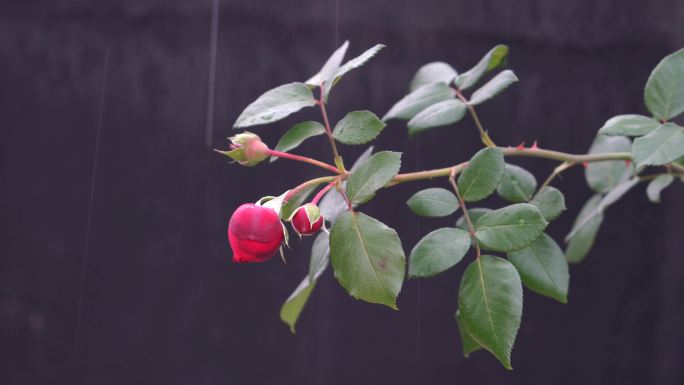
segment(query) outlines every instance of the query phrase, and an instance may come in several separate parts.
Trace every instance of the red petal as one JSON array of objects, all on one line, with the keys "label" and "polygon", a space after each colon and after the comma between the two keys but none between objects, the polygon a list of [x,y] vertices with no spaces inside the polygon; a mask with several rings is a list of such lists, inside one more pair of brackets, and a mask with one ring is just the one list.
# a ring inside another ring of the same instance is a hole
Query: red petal
[{"label": "red petal", "polygon": [[274,240],[283,238],[283,234],[282,225],[278,216],[272,209],[252,204],[243,204],[232,214],[229,224],[229,230],[240,239],[248,239],[263,242],[270,242]]},{"label": "red petal", "polygon": [[233,251],[233,262],[263,262],[272,258],[279,248],[282,241],[282,237],[274,241],[267,243],[260,242],[252,240],[244,240],[237,237],[229,230],[228,235],[230,244]]}]

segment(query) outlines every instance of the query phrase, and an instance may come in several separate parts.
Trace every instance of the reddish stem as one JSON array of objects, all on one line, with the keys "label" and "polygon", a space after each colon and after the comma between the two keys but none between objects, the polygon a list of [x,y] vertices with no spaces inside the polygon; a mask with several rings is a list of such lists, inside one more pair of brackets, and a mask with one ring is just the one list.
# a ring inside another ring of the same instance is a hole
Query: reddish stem
[{"label": "reddish stem", "polygon": [[287,203],[292,197],[304,190],[312,186],[315,186],[323,183],[334,182],[337,177],[333,176],[317,178],[302,183],[291,190],[286,194],[283,200],[283,204]]},{"label": "reddish stem", "polygon": [[321,198],[333,187],[334,187],[337,182],[333,181],[334,182],[331,182],[317,193],[314,197],[311,202],[312,204],[317,205]]},{"label": "reddish stem", "polygon": [[347,205],[349,210],[353,212],[353,206],[347,195],[345,190],[342,187],[341,183],[341,179],[339,180],[338,180],[336,184],[337,190],[344,199]]},{"label": "reddish stem", "polygon": [[311,164],[325,169],[337,174],[343,173],[337,168],[331,165],[317,160],[312,158],[307,157],[274,150],[270,149],[265,150],[269,155],[277,157],[289,159],[297,161]]},{"label": "reddish stem", "polygon": [[341,158],[337,149],[334,137],[333,137],[331,125],[330,125],[325,106],[324,93],[324,86],[321,82],[320,89],[320,99],[316,102],[320,107],[321,114],[324,121],[324,125],[326,133],[329,140],[333,155],[335,164],[342,169],[343,173],[345,171],[341,161]]}]

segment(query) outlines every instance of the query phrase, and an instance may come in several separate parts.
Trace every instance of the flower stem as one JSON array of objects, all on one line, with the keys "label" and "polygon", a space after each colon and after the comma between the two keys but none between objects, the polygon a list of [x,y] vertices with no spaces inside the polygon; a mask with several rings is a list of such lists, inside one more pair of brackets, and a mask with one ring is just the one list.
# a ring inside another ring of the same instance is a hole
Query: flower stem
[{"label": "flower stem", "polygon": [[538,148],[518,148],[509,147],[505,148],[502,148],[505,156],[535,157],[542,158],[564,162],[572,162],[576,163],[591,162],[615,160],[631,160],[631,153],[627,152],[600,153],[594,154],[573,154]]},{"label": "flower stem", "polygon": [[682,165],[678,163],[673,162],[669,164],[671,168],[679,173],[684,173],[684,165]]},{"label": "flower stem", "polygon": [[562,172],[570,168],[576,164],[577,163],[571,162],[564,162],[554,168],[553,172],[551,173],[539,188],[538,191],[539,192],[549,185],[554,178],[556,177]]},{"label": "flower stem", "polygon": [[[510,157],[533,157],[554,160],[562,162],[542,185],[540,189],[547,186],[561,172],[577,164],[587,162],[587,163],[620,160],[631,160],[631,154],[627,152],[621,152],[590,154],[574,154],[538,148],[519,148],[507,147],[502,149],[504,155]],[[469,163],[463,162],[450,167],[407,173],[397,175],[384,187],[391,187],[402,183],[446,177],[460,173]],[[313,179],[304,183],[293,190],[300,190],[315,184],[319,184],[333,181],[337,184],[347,178],[351,174],[345,171],[343,172],[331,165],[312,159],[295,155],[270,150],[276,156],[284,155],[285,157],[313,164],[335,172],[340,175]],[[673,169],[675,175],[684,175],[684,166],[674,163],[667,165]]]},{"label": "flower stem", "polygon": [[[570,163],[597,162],[615,160],[631,160],[631,154],[627,152],[623,152],[592,154],[573,154],[556,151],[537,148],[517,148],[509,147],[503,148],[499,147],[505,156],[512,157],[534,157]],[[467,161],[450,167],[436,169],[410,173],[398,174],[387,186],[387,187],[406,182],[444,177],[449,177],[452,169],[456,169],[457,173],[467,166]]]},{"label": "flower stem", "polygon": [[269,155],[277,157],[289,159],[297,161],[311,164],[325,169],[337,174],[343,173],[337,168],[331,165],[317,160],[312,158],[302,156],[274,150],[270,149],[265,150]]},{"label": "flower stem", "polygon": [[302,183],[289,191],[285,196],[283,200],[283,204],[289,201],[293,197],[302,191],[310,187],[325,183],[329,183],[331,182],[336,183],[336,179],[339,178],[335,176],[329,176],[327,177],[323,177],[312,179]]},{"label": "flower stem", "polygon": [[330,189],[336,185],[337,181],[333,181],[329,183],[328,184],[328,185],[319,191],[314,197],[311,202],[312,204],[317,205],[320,200]]},{"label": "flower stem", "polygon": [[336,145],[335,140],[332,134],[332,130],[330,125],[325,106],[325,101],[323,97],[324,91],[324,86],[322,83],[320,86],[320,92],[321,96],[317,103],[320,107],[322,117],[323,117],[326,134],[329,140],[333,155],[335,164],[342,172],[346,171],[341,157],[337,149]]},{"label": "flower stem", "polygon": [[472,106],[462,93],[457,89],[455,89],[455,93],[458,98],[465,104],[474,122],[480,133],[481,139],[484,144],[488,147],[496,147],[496,145],[493,141],[489,136],[487,132],[483,127],[475,110],[474,106]]},{"label": "flower stem", "polygon": [[345,190],[342,186],[341,179],[342,181],[343,177],[340,177],[336,182],[336,188],[339,193],[344,199],[348,207],[349,211],[353,212],[353,206],[347,195]]},{"label": "flower stem", "polygon": [[641,181],[650,181],[657,178],[657,177],[665,175],[670,175],[674,177],[684,178],[684,169],[681,170],[683,171],[673,170],[669,170],[666,172],[657,173],[653,174],[645,175],[638,175],[637,177]]},{"label": "flower stem", "polygon": [[464,218],[465,218],[470,235],[476,249],[476,258],[480,259],[479,258],[481,254],[479,243],[475,235],[476,231],[466,207],[465,202],[460,193],[455,179],[456,173],[457,171],[455,166],[449,175],[449,181],[457,197],[459,204],[462,209]]},{"label": "flower stem", "polygon": [[468,162],[464,162],[453,166],[444,168],[422,171],[409,173],[399,174],[390,181],[386,187],[390,187],[398,184],[408,182],[422,180],[431,179],[450,176],[451,172],[455,169],[457,174],[461,171],[466,167]]}]

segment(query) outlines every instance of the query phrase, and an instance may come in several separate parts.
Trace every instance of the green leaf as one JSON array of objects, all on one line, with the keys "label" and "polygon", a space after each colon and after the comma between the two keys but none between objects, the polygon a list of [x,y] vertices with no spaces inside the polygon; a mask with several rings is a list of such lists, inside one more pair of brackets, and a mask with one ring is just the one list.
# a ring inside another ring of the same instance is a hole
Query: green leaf
[{"label": "green leaf", "polygon": [[349,42],[345,41],[329,58],[319,72],[319,76],[323,86],[322,93],[323,100],[327,100],[330,91],[332,87],[332,84],[336,76],[335,75],[339,68],[344,58]]},{"label": "green leaf", "polygon": [[364,52],[360,55],[348,61],[340,67],[337,71],[335,75],[335,79],[333,83],[333,87],[347,72],[362,66],[369,60],[376,55],[379,51],[386,46],[382,44],[377,44]]},{"label": "green leaf", "polygon": [[374,146],[370,146],[357,158],[349,171],[352,172],[356,171],[357,169],[367,162],[373,153]]},{"label": "green leaf", "polygon": [[408,122],[409,135],[413,136],[434,127],[449,125],[462,119],[466,111],[466,105],[458,99],[450,99],[434,104],[426,108],[420,112]]},{"label": "green leaf", "polygon": [[294,292],[290,295],[282,306],[280,312],[280,319],[289,326],[292,333],[295,333],[295,327],[298,319],[303,309],[306,304],[311,293],[315,287],[318,280],[310,281],[308,276],[306,276],[297,287]]},{"label": "green leaf", "polygon": [[410,84],[410,91],[413,91],[424,85],[437,82],[442,82],[448,85],[452,82],[457,75],[456,70],[449,64],[442,62],[433,62],[424,65],[418,70]]},{"label": "green leaf", "polygon": [[413,212],[421,216],[430,217],[443,217],[453,214],[459,207],[459,203],[455,195],[449,191],[443,188],[429,188],[415,193],[406,203]]},{"label": "green leaf", "polygon": [[401,153],[397,152],[384,151],[376,153],[372,156],[355,171],[353,171],[347,180],[346,189],[347,196],[352,203],[358,204],[366,202],[372,198],[377,190],[385,186],[399,171],[401,164]]},{"label": "green leaf", "polygon": [[281,320],[289,325],[291,332],[295,334],[295,327],[298,319],[308,299],[316,284],[318,279],[328,266],[329,253],[328,242],[328,234],[321,231],[314,241],[312,248],[310,260],[310,268],[309,275],[305,277],[295,290],[281,307],[280,316]]},{"label": "green leaf", "polygon": [[[327,193],[325,194],[319,203],[319,206],[321,213],[327,221],[334,223],[339,215],[348,209],[347,203],[342,195],[336,189],[332,189]],[[350,170],[351,173],[355,172],[357,169],[369,159],[373,151],[373,146],[371,146],[358,157]],[[346,185],[346,181],[341,183],[343,189]]]},{"label": "green leaf", "polygon": [[319,87],[323,83],[330,79],[335,72],[339,69],[347,50],[349,45],[349,41],[345,41],[341,46],[336,49],[326,61],[322,68],[313,76],[305,82],[308,85],[315,87]]},{"label": "green leaf", "polygon": [[321,230],[314,240],[312,246],[309,267],[309,280],[312,282],[326,269],[329,263],[329,234]]},{"label": "green leaf", "polygon": [[533,174],[519,166],[506,163],[503,177],[497,188],[497,192],[501,197],[510,202],[517,203],[527,202],[531,199],[536,189],[537,182]]},{"label": "green leaf", "polygon": [[661,191],[670,185],[674,181],[674,177],[671,175],[660,175],[650,182],[647,188],[647,195],[650,201],[654,203],[660,203],[661,199]]},{"label": "green leaf", "polygon": [[536,206],[526,203],[521,203],[508,206],[488,213],[479,218],[475,226],[476,230],[476,236],[482,247],[493,251],[506,252],[520,249],[528,245],[533,241],[541,234],[548,224]]},{"label": "green leaf", "polygon": [[[467,210],[467,211],[473,224],[477,223],[480,217],[494,210],[487,208],[471,208]],[[464,216],[461,216],[456,222],[456,227],[466,231],[470,230],[468,228],[467,222]]]},{"label": "green leaf", "polygon": [[522,249],[508,253],[508,259],[515,266],[519,273],[524,284],[531,290],[535,292],[555,299],[563,303],[567,303],[567,297],[569,281],[568,265],[563,252],[554,240],[546,234],[542,234],[528,246]]},{"label": "green leaf", "polygon": [[470,354],[483,348],[478,344],[464,327],[462,323],[461,318],[460,312],[458,309],[455,316],[461,338],[464,357],[468,358]]},{"label": "green leaf", "polygon": [[489,255],[483,255],[468,266],[465,271],[459,289],[459,314],[462,324],[472,338],[481,346],[492,353],[502,364],[506,369],[511,369],[510,356],[521,321],[523,300],[522,286],[519,274],[511,263],[503,259]]},{"label": "green leaf", "polygon": [[557,218],[562,212],[566,210],[565,201],[563,194],[557,188],[546,186],[539,191],[537,193],[529,203],[536,206],[547,221],[551,221]]},{"label": "green leaf", "polygon": [[[290,128],[280,139],[275,148],[276,151],[287,152],[297,147],[307,139],[313,137],[324,134],[325,132],[325,127],[320,123],[313,121],[309,121],[297,124]],[[270,162],[274,162],[278,157],[271,156]]]},{"label": "green leaf", "polygon": [[684,128],[673,123],[668,123],[660,126],[647,135],[635,139],[632,151],[632,158],[638,166],[649,165],[662,165],[676,160],[684,154]]},{"label": "green leaf", "polygon": [[342,195],[338,192],[336,188],[332,188],[332,189],[328,191],[320,201],[319,205],[318,205],[321,212],[326,221],[334,222],[337,218],[341,214],[348,209],[347,203]]},{"label": "green leaf", "polygon": [[[346,73],[365,64],[370,59],[378,53],[385,46],[381,44],[377,44],[360,55],[355,58],[348,61],[343,65],[336,69],[333,79],[328,89],[332,89]],[[315,75],[306,81],[306,84],[311,87],[318,87],[323,82],[323,78],[320,72]]]},{"label": "green leaf", "polygon": [[247,107],[238,118],[235,123],[233,128],[238,128],[271,123],[280,120],[305,107],[315,106],[316,101],[310,89],[304,84],[295,82],[279,86],[264,93],[255,101],[249,105]]},{"label": "green leaf", "polygon": [[461,174],[458,180],[458,190],[465,201],[469,202],[473,202],[481,200],[493,193],[503,177],[505,166],[503,152],[498,148],[486,148],[477,152],[471,159],[468,165]]},{"label": "green leaf", "polygon": [[469,105],[478,105],[492,98],[504,90],[511,85],[519,80],[512,70],[504,70],[495,76],[484,85],[473,93],[469,101]]},{"label": "green leaf", "polygon": [[597,205],[595,206],[593,211],[584,213],[583,217],[581,222],[576,223],[570,233],[566,237],[566,241],[574,237],[576,233],[586,225],[584,224],[592,221],[594,217],[599,216],[611,205],[618,201],[623,196],[633,187],[639,182],[639,178],[635,177],[619,184],[602,197]]},{"label": "green leaf", "polygon": [[443,83],[431,83],[418,88],[398,101],[385,115],[382,119],[384,121],[391,119],[397,119],[410,120],[420,112],[426,108],[436,103],[446,100],[455,98],[454,92],[450,87]]},{"label": "green leaf", "polygon": [[684,48],[678,51],[665,57],[655,68],[652,72],[645,86],[644,97],[645,103],[649,111],[656,117],[662,120],[668,120],[684,112]]},{"label": "green leaf", "polygon": [[[617,161],[607,161],[587,163],[585,171],[585,178],[590,188],[597,192],[607,192],[628,178],[630,174],[630,166],[624,161],[619,160]],[[610,137],[602,135],[597,135],[589,151],[589,154],[595,154],[613,152],[627,152],[631,151],[631,144],[628,138],[622,137]]]},{"label": "green leaf", "polygon": [[603,213],[599,209],[601,202],[601,194],[594,194],[585,204],[579,213],[575,221],[572,229],[564,241],[568,242],[565,252],[566,259],[572,263],[576,263],[582,261],[586,256],[592,247],[601,224],[603,220]]},{"label": "green leaf", "polygon": [[492,70],[506,65],[508,51],[509,51],[508,47],[504,45],[497,45],[491,50],[472,68],[466,72],[458,75],[455,81],[456,86],[461,90],[469,88],[478,82],[483,75]]},{"label": "green leaf", "polygon": [[623,182],[614,188],[605,195],[602,199],[600,205],[600,210],[605,210],[609,206],[615,203],[640,181],[638,177],[635,177]]},{"label": "green leaf", "polygon": [[376,138],[386,125],[373,113],[367,110],[350,112],[341,120],[336,124],[333,133],[335,139],[343,143],[353,145],[366,143]]},{"label": "green leaf", "polygon": [[335,272],[335,276],[338,281],[349,293],[352,297],[372,303],[383,304],[397,310],[396,299],[403,283],[405,268],[405,258],[400,240],[396,232],[382,223],[362,213],[347,211],[341,215],[333,226],[330,233],[330,243],[331,263]]},{"label": "green leaf", "polygon": [[452,228],[440,228],[428,234],[420,240],[412,250],[410,255],[409,272],[409,277],[413,278],[418,277],[428,277],[436,275],[449,269],[461,261],[469,249],[471,244],[471,238],[469,233],[460,229]]},{"label": "green leaf", "polygon": [[613,135],[632,136],[642,136],[648,134],[660,125],[659,122],[651,118],[645,116],[632,114],[630,115],[620,115],[610,118],[599,131],[599,134],[613,136]]}]

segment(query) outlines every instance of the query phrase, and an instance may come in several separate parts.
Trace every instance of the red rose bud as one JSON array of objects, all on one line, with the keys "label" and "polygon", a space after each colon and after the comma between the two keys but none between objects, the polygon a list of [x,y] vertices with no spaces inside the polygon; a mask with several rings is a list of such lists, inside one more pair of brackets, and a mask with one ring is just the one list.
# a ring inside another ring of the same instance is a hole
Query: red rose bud
[{"label": "red rose bud", "polygon": [[308,203],[297,209],[291,220],[292,225],[295,231],[301,236],[311,235],[317,233],[320,229],[324,220],[319,208],[314,204]]},{"label": "red rose bud", "polygon": [[245,132],[229,138],[232,144],[229,151],[216,151],[227,156],[228,156],[242,165],[251,167],[256,165],[262,161],[269,157],[268,150],[268,146],[262,142],[259,136],[249,132]]},{"label": "red rose bud", "polygon": [[233,255],[233,262],[263,262],[269,260],[277,251],[284,239],[283,225],[280,221],[279,217],[273,209],[253,204],[243,204],[234,212],[230,219],[228,227],[228,236]]}]

